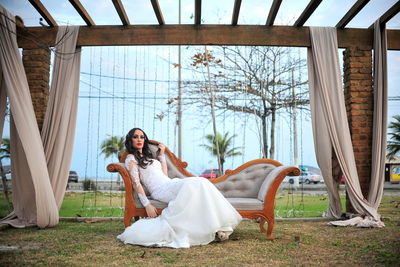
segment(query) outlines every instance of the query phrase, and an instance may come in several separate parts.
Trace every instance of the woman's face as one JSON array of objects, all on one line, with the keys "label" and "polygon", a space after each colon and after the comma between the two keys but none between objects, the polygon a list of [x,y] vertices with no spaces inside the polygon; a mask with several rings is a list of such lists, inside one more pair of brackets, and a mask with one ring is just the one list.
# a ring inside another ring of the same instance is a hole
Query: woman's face
[{"label": "woman's face", "polygon": [[142,152],[143,146],[144,146],[145,138],[144,133],[140,130],[135,130],[134,135],[132,139],[132,144],[133,148],[134,148]]}]

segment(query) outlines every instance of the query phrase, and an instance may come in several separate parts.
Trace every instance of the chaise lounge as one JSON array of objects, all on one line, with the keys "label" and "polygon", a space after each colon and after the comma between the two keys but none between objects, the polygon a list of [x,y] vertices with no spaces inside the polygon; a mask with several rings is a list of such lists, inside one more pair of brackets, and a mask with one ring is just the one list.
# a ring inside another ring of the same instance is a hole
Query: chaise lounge
[{"label": "chaise lounge", "polygon": [[[300,175],[300,171],[297,167],[289,166],[284,166],[277,161],[270,159],[258,159],[247,162],[234,170],[227,170],[224,175],[216,178],[209,179],[220,191],[240,214],[242,217],[252,219],[260,219],[260,228],[261,232],[266,232],[267,238],[273,240],[272,231],[275,223],[274,214],[274,208],[276,192],[283,179],[287,176],[296,176]],[[141,217],[147,217],[145,210],[133,189],[130,176],[124,164],[127,154],[125,153],[120,158],[120,163],[112,163],[107,166],[108,172],[119,172],[124,181],[125,187],[125,200],[124,223],[125,227],[131,225],[132,218],[137,220]],[[178,158],[167,147],[165,151],[168,170],[168,177],[181,178],[196,176],[186,170],[187,163],[182,161]],[[160,213],[168,204],[153,199],[149,196],[148,197],[151,203],[157,208]],[[154,152],[158,149],[156,145],[150,145],[150,149]],[[265,230],[264,225],[266,221],[269,227]],[[149,195],[145,187],[144,189],[147,195]],[[158,143],[156,141],[151,142]]]}]

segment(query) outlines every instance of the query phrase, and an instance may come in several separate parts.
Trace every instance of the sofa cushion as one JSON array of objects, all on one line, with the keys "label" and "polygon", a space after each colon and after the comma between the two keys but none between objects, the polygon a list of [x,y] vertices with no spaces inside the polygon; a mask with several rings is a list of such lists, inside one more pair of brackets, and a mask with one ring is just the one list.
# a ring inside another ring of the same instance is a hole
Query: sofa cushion
[{"label": "sofa cushion", "polygon": [[[264,207],[264,203],[254,198],[227,198],[227,199],[235,209],[240,210],[262,210]],[[156,200],[149,198],[149,200],[154,207],[163,209],[167,207],[168,205],[167,203]],[[135,200],[135,204],[136,208],[143,208],[143,205],[137,200]]]},{"label": "sofa cushion", "polygon": [[225,180],[217,183],[215,185],[221,192],[226,198],[257,198],[260,187],[268,173],[276,167],[275,165],[267,163],[261,163],[250,166],[243,170],[238,173],[234,174],[230,176]]},{"label": "sofa cushion", "polygon": [[255,198],[227,198],[227,199],[233,207],[237,210],[263,210],[264,206],[264,203]]},{"label": "sofa cushion", "polygon": [[270,172],[264,180],[259,190],[258,195],[258,200],[263,201],[265,200],[265,197],[272,183],[276,177],[279,173],[287,168],[292,168],[289,166],[281,166],[277,167]]},{"label": "sofa cushion", "polygon": [[[163,202],[153,199],[152,200],[149,196],[148,198],[149,200],[152,205],[156,208],[164,209],[165,208],[168,206],[168,203]],[[135,199],[135,204],[136,208],[144,208],[140,201]]]}]

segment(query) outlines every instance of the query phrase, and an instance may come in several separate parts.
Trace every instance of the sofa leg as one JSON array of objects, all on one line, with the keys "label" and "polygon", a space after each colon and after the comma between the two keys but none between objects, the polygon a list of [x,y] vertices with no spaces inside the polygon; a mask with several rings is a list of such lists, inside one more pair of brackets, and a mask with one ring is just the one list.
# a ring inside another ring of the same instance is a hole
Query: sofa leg
[{"label": "sofa leg", "polygon": [[266,232],[266,230],[264,226],[264,225],[266,221],[262,216],[260,219],[260,225],[259,223],[260,230],[262,233]]},{"label": "sofa leg", "polygon": [[124,226],[127,227],[131,225],[131,218],[133,217],[125,215],[124,218]]},{"label": "sofa leg", "polygon": [[273,221],[269,221],[268,224],[267,232],[266,236],[267,234],[267,239],[271,240],[272,242],[274,239],[274,237],[272,235],[272,231],[274,227],[274,223]]}]

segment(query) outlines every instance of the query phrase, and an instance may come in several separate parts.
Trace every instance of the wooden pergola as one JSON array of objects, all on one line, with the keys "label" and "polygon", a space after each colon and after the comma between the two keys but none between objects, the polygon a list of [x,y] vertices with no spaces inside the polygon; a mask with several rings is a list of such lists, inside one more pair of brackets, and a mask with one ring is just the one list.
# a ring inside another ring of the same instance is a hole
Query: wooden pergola
[{"label": "wooden pergola", "polygon": [[[77,46],[147,45],[256,45],[277,46],[310,47],[309,28],[303,26],[323,0],[312,0],[292,26],[274,26],[275,17],[283,0],[274,0],[268,15],[265,25],[237,25],[242,0],[235,0],[230,25],[201,25],[201,16],[202,0],[195,0],[194,24],[178,25],[166,25],[158,0],[150,0],[157,18],[159,25],[131,25],[121,0],[111,0],[121,20],[122,25],[110,26],[97,26],[79,0],[68,0],[88,26],[81,26]],[[345,28],[348,23],[359,13],[370,0],[358,0],[336,25],[337,30],[339,47],[343,48],[350,47],[360,47],[368,49],[372,49],[373,33],[372,27],[363,29]],[[32,34],[37,37],[44,44],[50,46],[54,45],[58,25],[46,8],[39,0],[29,0],[50,27],[18,27],[18,43],[21,48],[29,48],[35,45],[31,42]],[[400,49],[400,30],[388,30],[388,49],[396,50]],[[400,2],[397,2],[379,18],[381,24],[385,24],[400,11]]]},{"label": "wooden pergola", "polygon": [[[303,26],[323,0],[311,0],[307,6],[292,26],[275,26],[274,21],[283,0],[273,0],[265,25],[237,25],[242,0],[235,0],[233,7],[231,25],[201,25],[201,18],[202,0],[195,0],[194,11],[194,24],[166,24],[158,0],[150,0],[159,25],[132,25],[128,17],[121,0],[111,0],[121,20],[121,25],[111,26],[97,26],[87,11],[79,0],[68,0],[85,22],[87,26],[81,26],[76,46],[107,46],[130,45],[248,45],[273,46],[310,47],[309,27]],[[363,193],[366,198],[369,189],[371,168],[373,101],[372,64],[373,32],[372,24],[369,28],[345,28],[348,24],[367,4],[370,0],[358,0],[347,12],[336,25],[338,41],[338,47],[345,48],[344,57],[344,82],[346,107],[358,172]],[[17,30],[19,48],[23,48],[24,62],[37,118],[40,126],[41,117],[45,112],[38,112],[47,102],[50,55],[45,56],[45,61],[31,56],[42,53],[35,50],[54,46],[57,32],[57,23],[42,3],[38,0],[29,0],[50,27],[25,27],[19,22]],[[387,30],[388,50],[400,50],[400,30]],[[400,0],[383,14],[379,19],[380,24],[384,25],[400,11]],[[36,80],[41,72],[42,76],[40,86]],[[350,202],[346,201],[351,211]]]}]

